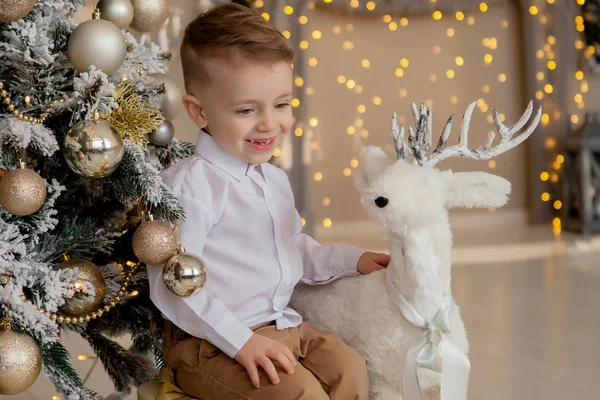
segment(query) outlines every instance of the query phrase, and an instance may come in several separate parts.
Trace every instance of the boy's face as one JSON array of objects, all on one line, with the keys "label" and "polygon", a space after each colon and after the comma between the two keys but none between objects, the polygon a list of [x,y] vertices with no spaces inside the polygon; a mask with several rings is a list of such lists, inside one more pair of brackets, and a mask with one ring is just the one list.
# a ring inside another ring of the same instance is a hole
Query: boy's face
[{"label": "boy's face", "polygon": [[201,114],[199,118],[193,118],[200,127],[208,126],[208,131],[217,142],[230,153],[252,164],[260,164],[268,161],[272,155],[273,151],[290,130],[294,121],[291,108],[293,78],[291,65],[285,62],[269,63],[262,63],[238,57],[235,64],[225,59],[213,59],[205,61],[211,84],[197,92],[197,99]]}]

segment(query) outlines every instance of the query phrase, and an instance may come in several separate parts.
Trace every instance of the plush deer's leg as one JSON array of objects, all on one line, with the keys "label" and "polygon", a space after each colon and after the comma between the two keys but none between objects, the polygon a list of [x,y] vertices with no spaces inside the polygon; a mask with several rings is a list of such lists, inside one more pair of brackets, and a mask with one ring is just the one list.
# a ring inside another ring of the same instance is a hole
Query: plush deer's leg
[{"label": "plush deer's leg", "polygon": [[371,390],[369,400],[402,400],[402,394],[400,388],[394,387],[388,382],[380,377],[372,377],[371,382]]},{"label": "plush deer's leg", "polygon": [[457,306],[455,311],[451,317],[451,321],[452,331],[451,335],[454,340],[462,351],[466,354],[469,355],[469,344],[467,335],[463,320],[462,320],[459,310]]},{"label": "plush deer's leg", "polygon": [[441,393],[442,375],[438,373],[425,368],[417,368],[417,375],[420,386],[422,390],[422,400],[441,400]]}]

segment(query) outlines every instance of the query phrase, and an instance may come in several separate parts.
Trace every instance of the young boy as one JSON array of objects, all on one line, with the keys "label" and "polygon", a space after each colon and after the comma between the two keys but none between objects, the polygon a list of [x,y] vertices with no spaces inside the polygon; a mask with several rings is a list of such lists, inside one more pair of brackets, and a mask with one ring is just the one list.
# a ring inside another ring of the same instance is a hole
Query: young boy
[{"label": "young boy", "polygon": [[292,191],[285,172],[268,163],[274,149],[292,127],[292,63],[295,53],[283,36],[257,13],[243,6],[228,3],[199,16],[186,29],[181,51],[186,92],[183,101],[189,116],[202,129],[197,144],[196,154],[165,170],[161,176],[186,210],[186,220],[181,226],[181,239],[187,251],[201,257],[209,272],[204,291],[188,298],[174,296],[164,288],[160,268],[148,267],[152,301],[168,319],[163,359],[174,372],[176,382],[187,394],[204,400],[221,399],[342,399],[368,399],[369,385],[364,359],[332,333],[319,331],[287,306],[295,286],[299,281],[311,284],[327,283],[340,277],[368,273],[387,266],[390,257],[345,245],[322,246],[302,232],[301,220],[295,208]]}]

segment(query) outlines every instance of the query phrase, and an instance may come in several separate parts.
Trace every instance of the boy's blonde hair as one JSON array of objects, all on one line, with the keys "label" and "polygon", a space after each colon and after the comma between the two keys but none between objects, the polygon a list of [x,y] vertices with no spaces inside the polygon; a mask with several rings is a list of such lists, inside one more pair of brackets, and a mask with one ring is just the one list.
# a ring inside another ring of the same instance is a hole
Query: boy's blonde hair
[{"label": "boy's blonde hair", "polygon": [[210,78],[202,60],[213,58],[225,58],[233,60],[235,56],[242,56],[253,61],[266,62],[278,62],[283,61],[292,63],[295,57],[295,51],[281,33],[270,23],[254,10],[235,3],[230,3],[212,9],[193,20],[186,28],[180,51],[186,92],[190,93],[193,89],[210,83]]}]

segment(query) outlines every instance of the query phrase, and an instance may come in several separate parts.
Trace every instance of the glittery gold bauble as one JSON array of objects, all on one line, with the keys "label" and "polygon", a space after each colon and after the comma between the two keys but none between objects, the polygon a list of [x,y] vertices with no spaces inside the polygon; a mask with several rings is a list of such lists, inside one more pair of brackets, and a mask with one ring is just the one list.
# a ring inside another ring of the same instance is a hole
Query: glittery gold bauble
[{"label": "glittery gold bauble", "polygon": [[182,91],[174,80],[168,76],[162,73],[151,73],[147,75],[153,79],[153,84],[157,85],[164,84],[165,88],[165,92],[163,95],[159,108],[166,120],[174,120],[182,109]]},{"label": "glittery gold bauble", "polygon": [[34,339],[29,335],[22,332],[17,332],[9,329],[7,330],[0,330],[0,395],[9,395],[21,393],[29,388],[36,380],[39,375],[41,368],[42,358],[41,353]]},{"label": "glittery gold bauble", "polygon": [[204,264],[199,258],[194,255],[189,253],[185,253],[185,249],[180,247],[177,254],[169,259],[163,268],[162,278],[167,289],[172,293],[181,297],[189,297],[201,291],[205,286],[207,278],[207,272]]},{"label": "glittery gold bauble", "polygon": [[128,27],[133,19],[134,13],[133,5],[130,0],[100,0],[97,5],[101,15],[101,18],[112,22],[121,29],[124,29]]},{"label": "glittery gold bauble", "polygon": [[[81,259],[69,259],[60,264],[56,269],[78,268],[79,271],[74,282],[75,295],[71,298],[66,300],[66,304],[59,308],[59,312],[63,315],[69,317],[80,317],[95,311],[102,305],[106,292],[107,287],[106,282],[102,273],[96,265],[89,261]],[[89,282],[95,289],[95,295],[86,292],[85,282]]]},{"label": "glittery gold bauble", "polygon": [[0,3],[0,22],[11,22],[16,21],[26,16],[32,9],[36,0],[2,0]]},{"label": "glittery gold bauble", "polygon": [[167,0],[131,0],[134,8],[134,18],[130,25],[131,27],[140,32],[148,32],[156,30],[164,23],[168,16],[169,5]]},{"label": "glittery gold bauble", "polygon": [[70,168],[75,172],[85,177],[92,177],[96,178],[105,177],[115,171],[120,164],[124,155],[124,144],[122,139],[118,132],[111,124],[104,120],[98,119],[93,119],[79,122],[70,129],[65,138],[63,150],[66,161]]},{"label": "glittery gold bauble", "polygon": [[136,230],[132,239],[132,244],[133,250],[137,258],[144,263],[150,265],[162,265],[172,257],[177,252],[177,237],[173,228],[167,221],[151,220],[140,225]]},{"label": "glittery gold bauble", "polygon": [[34,170],[26,169],[22,163],[21,167],[7,172],[4,176],[0,178],[0,205],[7,211],[12,214],[20,216],[30,215],[39,210],[44,203],[46,198],[46,186],[44,181]]},{"label": "glittery gold bauble", "polygon": [[70,61],[79,72],[87,72],[92,64],[109,75],[115,72],[122,64],[126,56],[127,50],[127,45],[124,37],[120,30],[116,25],[109,21],[101,19],[92,19],[82,23],[74,29],[69,37],[67,51]]}]

